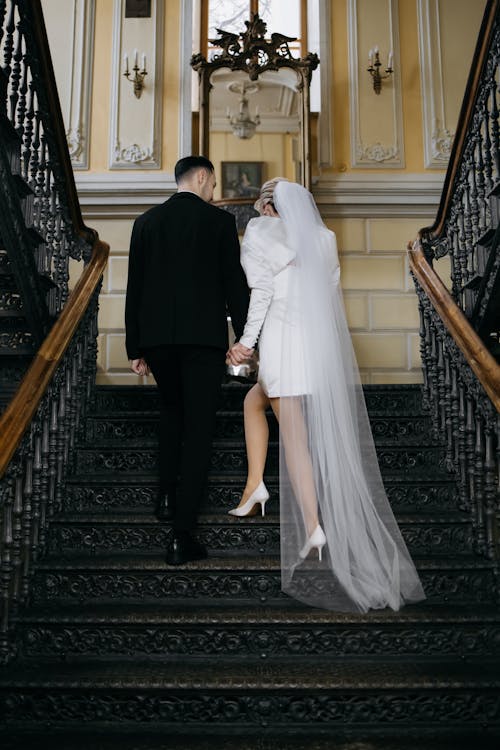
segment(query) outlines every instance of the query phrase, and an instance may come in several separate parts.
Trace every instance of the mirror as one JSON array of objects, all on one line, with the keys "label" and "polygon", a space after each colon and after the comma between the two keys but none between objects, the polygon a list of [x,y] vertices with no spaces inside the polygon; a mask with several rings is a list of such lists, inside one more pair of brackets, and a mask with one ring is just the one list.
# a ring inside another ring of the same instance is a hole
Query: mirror
[{"label": "mirror", "polygon": [[300,94],[297,90],[297,77],[295,71],[289,68],[264,72],[257,81],[251,81],[247,73],[223,68],[213,72],[211,79],[209,128],[209,153],[216,169],[217,185],[215,199],[254,198],[258,196],[259,188],[264,181],[275,176],[282,176],[297,182],[302,182],[302,156],[299,144],[301,128],[300,111]]},{"label": "mirror", "polygon": [[190,64],[199,73],[200,99],[199,152],[212,160],[216,169],[217,185],[215,199],[253,201],[263,181],[276,176],[283,176],[310,188],[311,176],[310,149],[309,93],[312,72],[319,63],[318,55],[311,53],[300,59],[292,57],[288,44],[294,40],[275,31],[266,39],[266,24],[254,13],[251,21],[245,22],[246,30],[240,34],[219,30],[219,38],[211,41],[216,47],[208,62],[201,54],[194,55]]}]

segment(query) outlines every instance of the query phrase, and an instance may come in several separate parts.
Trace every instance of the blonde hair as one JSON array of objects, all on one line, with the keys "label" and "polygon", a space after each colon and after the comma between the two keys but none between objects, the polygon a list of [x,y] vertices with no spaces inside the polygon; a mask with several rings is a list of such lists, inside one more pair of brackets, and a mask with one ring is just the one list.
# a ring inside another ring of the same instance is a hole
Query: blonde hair
[{"label": "blonde hair", "polygon": [[254,204],[254,208],[260,213],[262,212],[266,204],[272,203],[273,199],[274,190],[277,184],[282,181],[288,182],[290,181],[283,177],[276,177],[267,181],[261,186],[260,193],[259,197]]}]

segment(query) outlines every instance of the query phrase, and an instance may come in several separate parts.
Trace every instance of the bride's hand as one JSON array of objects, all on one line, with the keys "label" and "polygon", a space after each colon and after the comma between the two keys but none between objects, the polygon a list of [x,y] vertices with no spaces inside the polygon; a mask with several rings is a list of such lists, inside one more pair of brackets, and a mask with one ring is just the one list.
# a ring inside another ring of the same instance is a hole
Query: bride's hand
[{"label": "bride's hand", "polygon": [[246,347],[240,343],[235,343],[230,349],[227,354],[227,355],[232,365],[237,365],[241,364],[250,358],[254,350]]}]

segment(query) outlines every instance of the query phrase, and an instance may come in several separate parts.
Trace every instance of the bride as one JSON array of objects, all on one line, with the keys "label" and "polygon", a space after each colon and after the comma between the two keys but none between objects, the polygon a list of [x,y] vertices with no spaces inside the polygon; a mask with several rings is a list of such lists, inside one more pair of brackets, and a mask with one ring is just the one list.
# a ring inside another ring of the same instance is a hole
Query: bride
[{"label": "bride", "polygon": [[245,398],[244,411],[248,466],[247,482],[239,506],[229,513],[241,517],[264,511],[269,495],[263,480],[269,433],[265,410],[270,404],[280,427],[280,515],[282,590],[306,604],[334,610],[365,612],[369,609],[389,607],[397,611],[403,604],[425,598],[420,581],[396,522],[384,490],[343,305],[335,235],[325,227],[309,190],[279,177],[264,183],[255,206],[261,216],[249,221],[242,244],[242,263],[252,292],[244,335],[227,353],[232,364],[242,364],[251,354],[259,338],[259,379]]}]

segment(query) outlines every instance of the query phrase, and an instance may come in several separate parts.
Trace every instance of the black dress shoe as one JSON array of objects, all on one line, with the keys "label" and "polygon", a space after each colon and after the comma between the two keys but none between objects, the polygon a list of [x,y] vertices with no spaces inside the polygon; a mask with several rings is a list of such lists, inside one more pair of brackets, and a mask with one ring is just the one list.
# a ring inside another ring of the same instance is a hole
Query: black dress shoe
[{"label": "black dress shoe", "polygon": [[160,491],[158,495],[155,511],[157,519],[161,521],[172,521],[175,514],[175,492],[168,492]]},{"label": "black dress shoe", "polygon": [[166,562],[171,565],[181,565],[187,562],[194,560],[204,559],[208,556],[206,548],[189,534],[189,532],[175,532],[173,539],[172,548],[168,552],[166,558]]}]

